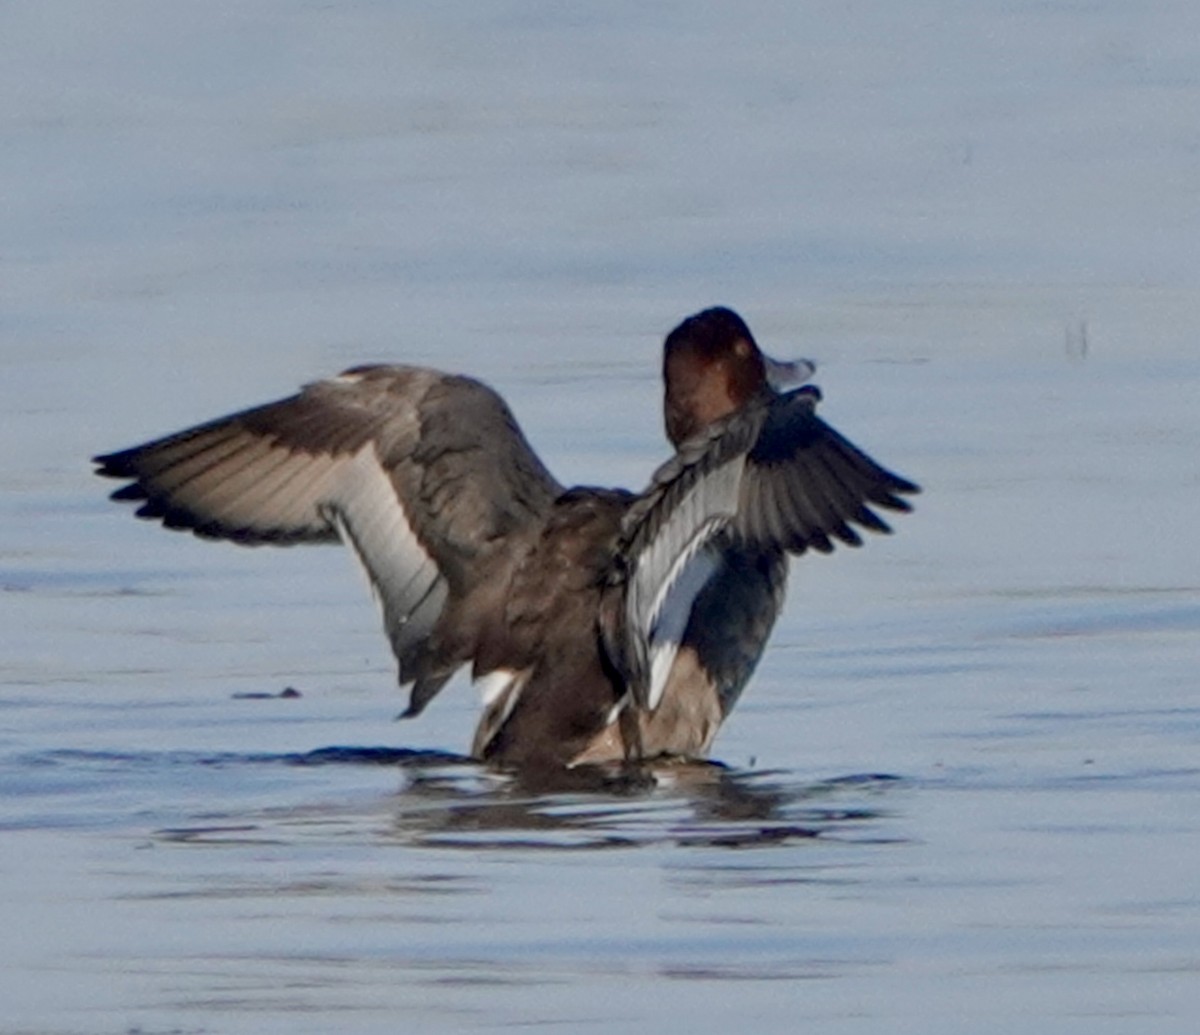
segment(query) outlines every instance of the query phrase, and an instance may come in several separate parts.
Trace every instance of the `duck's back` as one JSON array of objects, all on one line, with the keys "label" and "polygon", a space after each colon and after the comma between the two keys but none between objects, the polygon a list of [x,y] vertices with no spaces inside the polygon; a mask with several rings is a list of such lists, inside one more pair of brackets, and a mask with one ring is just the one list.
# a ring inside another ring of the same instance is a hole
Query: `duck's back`
[{"label": "duck's back", "polygon": [[[562,494],[554,503],[537,536],[528,545],[512,571],[505,604],[494,612],[476,657],[476,673],[501,680],[476,731],[474,754],[501,764],[523,767],[534,765],[562,766],[578,761],[597,737],[612,737],[611,729],[626,688],[605,655],[598,622],[605,588],[620,538],[622,519],[634,497],[624,491],[577,488]],[[613,741],[613,750],[604,754],[605,760],[624,757],[619,741]]]}]

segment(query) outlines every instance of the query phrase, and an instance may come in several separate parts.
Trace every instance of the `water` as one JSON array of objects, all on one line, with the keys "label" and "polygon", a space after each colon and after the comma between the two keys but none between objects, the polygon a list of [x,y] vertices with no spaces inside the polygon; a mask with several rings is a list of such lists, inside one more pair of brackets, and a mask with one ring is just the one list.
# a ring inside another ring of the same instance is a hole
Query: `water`
[{"label": "water", "polygon": [[[858,1032],[1191,1032],[1200,997],[1198,628],[1200,296],[1196,265],[1200,27],[1189,3],[748,5],[75,4],[59,1],[2,8],[5,244],[0,254],[0,791],[0,1030],[13,1033],[320,1032],[670,1029]],[[710,765],[554,788],[522,786],[462,761],[475,713],[467,687],[451,687],[416,724],[397,724],[393,664],[353,565],[336,549],[242,551],[152,529],[106,501],[83,459],[254,402],[359,361],[389,358],[472,372],[499,387],[560,480],[638,486],[663,456],[656,375],[660,336],[681,316],[717,301],[741,308],[767,349],[817,358],[828,419],[927,490],[891,539],[795,565],[788,610]]]}]

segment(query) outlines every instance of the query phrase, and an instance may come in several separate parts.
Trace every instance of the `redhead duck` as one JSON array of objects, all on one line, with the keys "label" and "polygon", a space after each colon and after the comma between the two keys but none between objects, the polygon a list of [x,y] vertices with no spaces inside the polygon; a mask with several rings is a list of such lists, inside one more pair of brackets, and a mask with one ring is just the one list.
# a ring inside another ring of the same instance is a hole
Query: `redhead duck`
[{"label": "redhead duck", "polygon": [[783,602],[789,556],[863,542],[854,526],[880,533],[891,531],[872,507],[904,513],[917,486],[878,465],[817,416],[812,364],[775,362],[762,354],[743,319],[727,308],[711,308],[686,319],[665,338],[663,367],[666,431],[675,451],[640,494],[597,488],[563,489],[535,455],[501,397],[475,379],[409,366],[362,366],[309,385],[298,394],[96,459],[99,475],[130,480],[111,497],[140,504],[136,515],[202,536],[247,544],[347,542],[362,563],[379,602],[403,686],[412,686],[406,716],[417,716],[457,670],[468,663],[483,696],[483,712],[471,748],[476,757],[505,768],[557,767],[664,756],[704,757],[757,663]]}]

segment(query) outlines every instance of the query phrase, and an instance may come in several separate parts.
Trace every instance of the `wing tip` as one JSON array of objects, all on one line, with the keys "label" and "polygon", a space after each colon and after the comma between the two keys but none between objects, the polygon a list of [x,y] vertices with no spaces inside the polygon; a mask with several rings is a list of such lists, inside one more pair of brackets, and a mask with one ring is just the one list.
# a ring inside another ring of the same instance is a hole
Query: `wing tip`
[{"label": "wing tip", "polygon": [[871,497],[871,502],[876,505],[897,513],[911,513],[913,510],[913,505],[906,500],[892,493],[884,493]]},{"label": "wing tip", "polygon": [[138,481],[134,481],[120,487],[109,494],[109,499],[118,502],[130,502],[150,499],[146,488]]},{"label": "wing tip", "polygon": [[90,462],[95,465],[94,474],[101,477],[122,478],[131,478],[136,476],[133,461],[137,450],[126,450],[112,453],[96,455],[90,458]]},{"label": "wing tip", "polygon": [[329,541],[324,537],[315,538],[305,531],[290,531],[279,529],[255,529],[223,524],[185,508],[174,505],[164,498],[152,496],[139,483],[134,482],[115,491],[109,498],[120,502],[143,503],[133,513],[140,520],[158,522],[164,528],[172,531],[189,532],[202,540],[227,541],[246,546],[266,545],[289,546],[304,542]]}]

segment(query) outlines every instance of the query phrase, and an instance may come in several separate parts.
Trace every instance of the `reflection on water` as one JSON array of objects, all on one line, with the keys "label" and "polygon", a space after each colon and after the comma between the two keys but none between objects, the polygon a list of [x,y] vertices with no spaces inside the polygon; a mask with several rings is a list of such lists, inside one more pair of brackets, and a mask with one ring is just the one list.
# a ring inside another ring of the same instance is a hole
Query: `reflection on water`
[{"label": "reflection on water", "polygon": [[235,815],[206,812],[201,821],[156,830],[157,841],[180,844],[284,843],[358,835],[369,841],[438,848],[580,850],[665,844],[730,848],[759,847],[817,838],[886,843],[896,839],[877,830],[887,792],[903,781],[883,774],[856,775],[818,782],[806,781],[787,771],[744,771],[711,762],[671,763],[651,767],[621,766],[588,767],[532,778],[499,773],[452,753],[377,747],[330,747],[304,753],[260,754],[169,752],[126,753],[54,751],[21,760],[31,770],[55,768],[62,777],[98,772],[187,781],[186,769],[258,770],[264,767],[394,767],[403,781],[398,793],[364,811],[359,806],[268,807]]},{"label": "reflection on water", "polygon": [[472,774],[464,778],[460,771],[440,769],[413,773],[394,811],[394,836],[408,843],[477,849],[509,847],[556,849],[620,848],[656,843],[734,848],[766,845],[820,837],[872,838],[870,823],[881,815],[876,799],[895,778],[880,776],[854,777],[818,784],[806,783],[785,772],[763,773],[735,771],[713,763],[688,763],[650,769],[611,768],[567,773],[558,787]]}]

